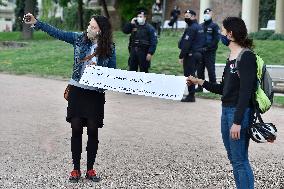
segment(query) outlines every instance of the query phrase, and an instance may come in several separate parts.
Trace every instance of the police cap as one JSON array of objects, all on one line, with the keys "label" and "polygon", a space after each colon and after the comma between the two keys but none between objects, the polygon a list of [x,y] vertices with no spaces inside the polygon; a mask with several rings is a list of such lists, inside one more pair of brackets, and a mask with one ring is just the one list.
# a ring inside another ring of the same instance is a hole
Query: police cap
[{"label": "police cap", "polygon": [[208,13],[212,11],[212,9],[208,8],[207,7],[204,11],[204,14]]},{"label": "police cap", "polygon": [[196,16],[196,12],[192,10],[189,9],[184,12],[185,14],[188,13],[192,15]]}]

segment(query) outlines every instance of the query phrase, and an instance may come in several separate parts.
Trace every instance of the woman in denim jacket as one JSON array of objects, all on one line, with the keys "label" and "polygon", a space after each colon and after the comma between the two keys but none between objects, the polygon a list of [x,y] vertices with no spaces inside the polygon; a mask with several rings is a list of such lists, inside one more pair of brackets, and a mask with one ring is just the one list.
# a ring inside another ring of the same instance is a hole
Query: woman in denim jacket
[{"label": "woman in denim jacket", "polygon": [[[223,74],[222,81],[220,84],[212,83],[190,76],[186,79],[189,85],[196,84],[202,86],[207,90],[222,95],[222,105],[221,128],[221,132],[224,145],[227,152],[228,158],[233,168],[233,173],[237,189],[254,189],[254,176],[248,157],[249,136],[247,132],[253,117],[253,99],[252,97],[257,83],[256,70],[256,55],[250,50],[253,46],[253,42],[250,38],[249,40],[246,26],[243,20],[237,17],[228,17],[223,22],[221,40],[223,44],[229,47],[230,51]],[[239,54],[241,58],[237,63]]]},{"label": "woman in denim jacket", "polygon": [[30,24],[37,30],[41,30],[53,37],[73,45],[74,49],[74,56],[73,73],[69,83],[68,103],[66,120],[71,123],[72,133],[71,142],[72,160],[73,158],[74,169],[71,173],[69,180],[72,182],[78,182],[81,176],[80,166],[80,162],[82,150],[82,141],[83,127],[86,126],[87,128],[88,139],[87,144],[87,167],[86,178],[96,182],[100,180],[93,167],[97,152],[99,140],[98,139],[98,129],[103,127],[105,96],[104,90],[97,88],[81,85],[79,81],[83,73],[86,66],[93,64],[111,68],[116,68],[116,60],[115,47],[113,42],[111,25],[107,17],[101,16],[93,16],[89,24],[87,31],[82,33],[72,32],[68,32],[60,30],[36,19],[31,13],[25,15],[24,20],[26,24]]}]

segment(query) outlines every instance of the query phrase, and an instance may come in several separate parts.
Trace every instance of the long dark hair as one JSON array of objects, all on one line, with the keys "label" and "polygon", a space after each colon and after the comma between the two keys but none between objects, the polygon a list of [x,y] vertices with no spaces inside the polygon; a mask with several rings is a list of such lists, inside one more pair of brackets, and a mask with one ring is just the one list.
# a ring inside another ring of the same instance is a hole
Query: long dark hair
[{"label": "long dark hair", "polygon": [[248,38],[248,34],[247,29],[245,23],[241,18],[237,17],[227,17],[227,18],[223,20],[223,26],[228,32],[232,32],[233,37],[235,40],[234,42],[241,46],[242,47],[246,48],[250,48],[250,49],[254,48],[253,41],[252,39]]},{"label": "long dark hair", "polygon": [[101,31],[98,37],[97,42],[98,44],[95,52],[98,57],[102,58],[106,58],[111,56],[112,54],[113,37],[112,32],[112,27],[108,18],[104,16],[96,15],[91,17],[97,22],[97,23]]}]

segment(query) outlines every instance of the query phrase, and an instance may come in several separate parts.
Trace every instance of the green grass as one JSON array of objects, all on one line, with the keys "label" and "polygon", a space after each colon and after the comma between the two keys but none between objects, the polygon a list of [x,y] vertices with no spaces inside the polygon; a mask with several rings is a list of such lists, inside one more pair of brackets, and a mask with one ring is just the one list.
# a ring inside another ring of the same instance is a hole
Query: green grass
[{"label": "green grass", "polygon": [[275,95],[273,104],[284,107],[284,96],[276,96]]},{"label": "green grass", "polygon": [[[72,72],[73,56],[73,47],[65,42],[54,40],[43,32],[34,32],[34,40],[27,41],[28,45],[22,48],[0,49],[0,72],[6,72],[16,74],[30,74],[40,76],[57,76],[65,78],[69,78]],[[177,46],[178,41],[182,33],[180,32],[176,33],[164,32],[159,41],[156,53],[153,58],[151,65],[151,72],[178,75],[182,75],[182,66],[177,63],[179,50]],[[284,45],[283,41],[263,41],[257,40],[255,43],[256,47],[255,51],[261,55],[266,64],[279,65],[284,65],[284,61],[283,57],[284,51]],[[117,66],[121,69],[127,69],[128,52],[127,48],[128,42],[128,36],[123,34],[122,32],[115,32],[114,37],[116,43],[117,57]],[[21,35],[19,32],[2,33],[0,35],[0,41],[24,41],[20,39]],[[217,53],[216,63],[224,63],[228,54],[228,48],[220,44]],[[210,93],[208,94],[200,93],[196,95],[202,98],[220,99],[220,96]],[[284,104],[284,97],[275,97],[275,104]]]},{"label": "green grass", "polygon": [[[51,40],[52,38],[42,32],[34,32],[34,40],[28,41],[28,45],[24,48],[10,49],[1,49],[0,54],[0,71],[18,74],[32,74],[42,76],[51,75],[56,76],[69,77],[71,73],[71,68],[73,61],[73,50],[71,45],[57,40]],[[159,41],[156,53],[153,58],[151,65],[151,72],[178,75],[182,75],[182,67],[177,62],[179,50],[177,45],[181,32],[176,33],[164,32]],[[267,64],[284,65],[284,60],[282,57],[284,53],[284,43],[280,41],[255,41],[256,46],[256,50],[263,58]],[[123,69],[127,69],[128,52],[127,48],[128,40],[128,36],[116,31],[114,36],[117,49],[117,60],[118,68]],[[5,33],[3,31],[0,35],[0,41],[22,41],[20,32],[15,32]],[[217,52],[217,63],[224,63],[228,54],[228,48],[222,45],[218,45],[220,46]]]}]

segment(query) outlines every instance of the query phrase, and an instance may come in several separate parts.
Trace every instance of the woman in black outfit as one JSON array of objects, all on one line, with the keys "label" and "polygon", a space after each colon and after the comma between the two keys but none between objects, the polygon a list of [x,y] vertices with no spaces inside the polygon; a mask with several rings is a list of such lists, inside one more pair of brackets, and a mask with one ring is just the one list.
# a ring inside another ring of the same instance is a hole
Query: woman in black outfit
[{"label": "woman in black outfit", "polygon": [[[242,19],[237,17],[228,17],[223,22],[221,40],[224,45],[228,46],[230,50],[230,54],[223,73],[222,82],[218,84],[211,83],[207,81],[190,76],[186,79],[189,85],[196,84],[202,86],[207,90],[222,95],[222,106],[221,129],[223,142],[227,152],[228,158],[233,167],[233,172],[236,185],[238,189],[254,189],[254,176],[249,162],[248,155],[249,137],[247,131],[249,125],[252,120],[252,94],[254,93],[256,84],[256,56],[251,50],[245,51],[243,49],[252,49],[253,43],[248,37],[246,25]],[[242,53],[240,61],[236,64],[236,59],[240,53]]]},{"label": "woman in black outfit", "polygon": [[80,166],[80,162],[82,150],[82,141],[83,127],[86,126],[87,128],[88,139],[87,144],[87,167],[86,178],[96,182],[100,180],[93,168],[98,148],[98,129],[103,127],[105,97],[104,90],[97,88],[86,86],[79,83],[81,77],[86,67],[91,64],[95,65],[108,67],[112,68],[116,68],[116,56],[112,36],[112,31],[109,19],[103,16],[93,16],[86,31],[82,33],[74,32],[68,32],[60,30],[48,24],[36,19],[31,13],[24,16],[26,24],[32,24],[36,30],[40,29],[53,37],[71,44],[74,48],[74,56],[73,73],[69,83],[68,103],[66,120],[70,123],[72,128],[71,147],[74,169],[71,173],[69,180],[72,182],[78,182],[81,176]]}]

